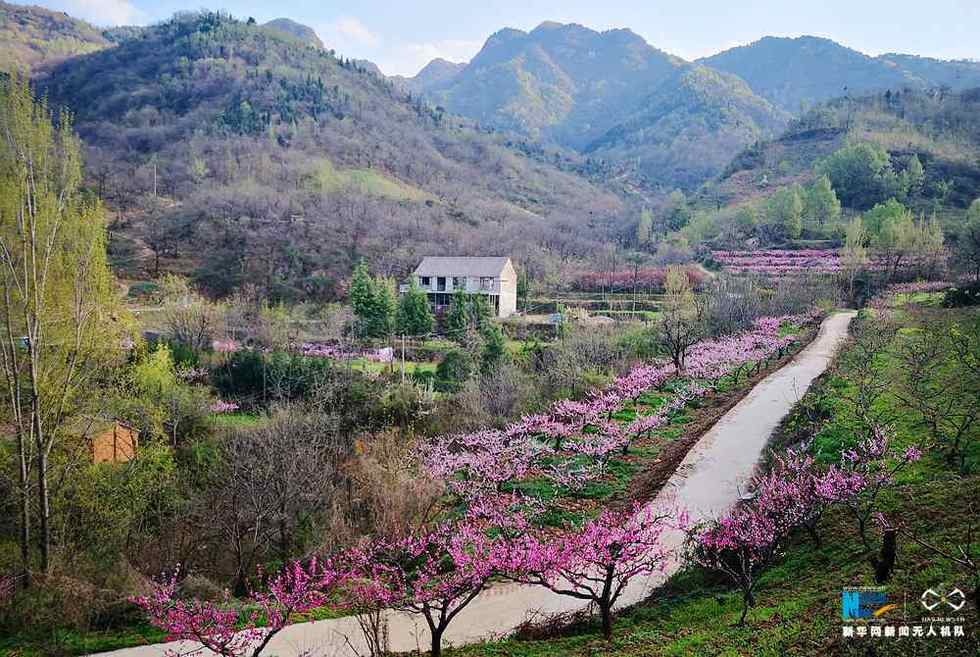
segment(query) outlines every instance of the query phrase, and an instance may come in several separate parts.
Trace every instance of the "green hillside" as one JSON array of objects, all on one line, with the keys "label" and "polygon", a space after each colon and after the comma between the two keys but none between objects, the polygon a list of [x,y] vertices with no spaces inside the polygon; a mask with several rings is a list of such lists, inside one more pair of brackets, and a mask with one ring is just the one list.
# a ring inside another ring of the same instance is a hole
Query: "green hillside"
[{"label": "green hillside", "polygon": [[52,11],[43,7],[11,4],[0,1],[0,70],[16,69],[20,70],[33,69],[60,61],[72,56],[96,51],[111,46],[111,41],[96,28],[85,22],[71,17],[64,13]]},{"label": "green hillside", "polygon": [[754,94],[741,79],[697,65],[689,65],[680,69],[642,101],[633,115],[590,144],[585,151],[592,157],[633,162],[641,177],[653,184],[658,182],[690,187],[716,175],[727,165],[733,153],[766,136],[776,134],[787,124],[788,116]]},{"label": "green hillside", "polygon": [[489,38],[481,51],[464,69],[427,90],[427,95],[453,112],[533,140],[563,145],[610,164],[616,174],[647,190],[663,185],[693,187],[721,171],[730,158],[747,144],[784,127],[787,117],[757,96],[737,78],[695,67],[655,48],[629,30],[594,31],[579,25],[545,22],[529,33],[512,29],[501,30]]},{"label": "green hillside", "polygon": [[[40,83],[53,102],[75,110],[77,129],[88,148],[88,183],[118,214],[113,253],[118,270],[139,275],[162,254],[162,267],[193,273],[206,288],[220,295],[247,281],[261,280],[263,287],[279,298],[331,298],[358,258],[384,256],[392,273],[403,273],[429,252],[503,252],[519,255],[562,225],[591,214],[612,222],[622,211],[621,201],[544,157],[532,159],[506,147],[502,138],[477,132],[465,122],[401,93],[393,84],[358,65],[265,27],[244,23],[219,12],[176,16],[111,49],[64,62]],[[578,253],[587,254],[602,234],[582,235]],[[329,159],[333,172],[324,180],[323,158]]]}]

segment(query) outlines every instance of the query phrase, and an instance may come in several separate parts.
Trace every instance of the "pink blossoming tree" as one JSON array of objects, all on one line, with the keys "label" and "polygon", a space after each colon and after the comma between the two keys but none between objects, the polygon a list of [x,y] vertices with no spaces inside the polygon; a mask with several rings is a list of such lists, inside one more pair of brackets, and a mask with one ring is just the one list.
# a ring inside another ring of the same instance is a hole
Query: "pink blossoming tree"
[{"label": "pink blossoming tree", "polygon": [[580,530],[554,537],[524,535],[512,541],[506,554],[499,563],[502,572],[514,581],[544,586],[555,593],[594,603],[599,610],[603,634],[608,640],[612,636],[613,608],[630,582],[639,577],[664,570],[672,553],[664,544],[663,535],[669,528],[681,529],[687,521],[683,513],[636,506],[625,511],[606,510]]},{"label": "pink blossoming tree", "polygon": [[325,604],[339,577],[329,564],[314,558],[305,563],[292,562],[269,581],[265,591],[253,593],[252,599],[257,609],[243,616],[240,608],[232,604],[227,591],[223,603],[180,598],[178,594],[179,566],[173,574],[156,583],[150,594],[133,598],[133,602],[146,613],[151,624],[167,633],[168,641],[187,641],[200,645],[183,655],[211,652],[222,657],[259,657],[273,637],[291,623],[292,614],[308,612]]},{"label": "pink blossoming tree", "polygon": [[480,512],[491,516],[474,519],[471,515],[458,522],[447,522],[435,527],[419,529],[409,535],[395,539],[379,539],[349,552],[350,571],[346,588],[357,604],[398,610],[423,617],[430,631],[432,656],[440,657],[443,635],[456,616],[474,600],[498,571],[501,541],[489,538],[486,529],[500,519],[485,505]]}]

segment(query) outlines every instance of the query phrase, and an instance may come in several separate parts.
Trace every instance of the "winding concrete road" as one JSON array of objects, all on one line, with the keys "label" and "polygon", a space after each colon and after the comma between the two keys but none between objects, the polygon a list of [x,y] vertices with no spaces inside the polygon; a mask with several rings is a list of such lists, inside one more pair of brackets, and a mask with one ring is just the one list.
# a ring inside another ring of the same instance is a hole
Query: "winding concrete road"
[{"label": "winding concrete road", "polygon": [[[715,424],[689,452],[654,503],[672,502],[687,509],[693,522],[721,514],[737,501],[775,429],[816,378],[826,369],[837,349],[846,336],[854,312],[838,312],[824,321],[815,340],[786,365],[763,380]],[[489,588],[458,615],[444,636],[445,644],[461,645],[507,635],[531,614],[570,611],[583,606],[580,601],[554,594],[544,588],[502,583]],[[280,632],[269,644],[266,654],[278,657],[351,657],[366,653],[359,628],[353,617],[293,625]],[[399,652],[427,648],[429,640],[424,621],[399,613],[391,613],[389,619],[391,648]],[[171,651],[183,652],[194,648],[189,644],[172,643],[131,648],[102,653],[103,657],[161,657]],[[675,561],[668,567],[666,575],[658,575],[633,583],[621,599],[621,605],[633,604],[643,599],[681,564]],[[679,531],[665,537],[671,545],[679,547],[684,539]]]}]

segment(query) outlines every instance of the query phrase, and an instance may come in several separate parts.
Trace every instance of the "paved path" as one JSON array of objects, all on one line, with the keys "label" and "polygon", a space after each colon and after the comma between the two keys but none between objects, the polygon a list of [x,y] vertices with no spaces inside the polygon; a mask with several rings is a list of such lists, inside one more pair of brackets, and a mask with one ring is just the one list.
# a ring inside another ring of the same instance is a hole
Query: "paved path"
[{"label": "paved path", "polygon": [[[762,381],[715,424],[689,452],[658,497],[659,501],[671,500],[688,510],[692,521],[718,516],[737,500],[774,430],[815,379],[825,370],[845,336],[854,312],[840,312],[825,320],[816,339],[788,364]],[[550,613],[573,610],[583,605],[580,601],[554,594],[541,587],[504,584],[490,587],[458,615],[445,634],[444,645],[470,643],[507,635],[530,614],[536,612]],[[265,654],[277,657],[297,657],[307,653],[313,657],[349,657],[366,653],[356,621],[352,617],[293,625],[280,632],[270,643]],[[389,623],[392,650],[407,651],[428,647],[429,640],[424,621],[404,614],[391,613]],[[190,645],[164,644],[125,649],[104,653],[104,657],[159,657],[171,650],[189,649]],[[634,583],[624,593],[620,604],[627,605],[643,600],[665,578],[662,574]],[[683,539],[682,533],[676,532],[664,538],[678,547]],[[680,564],[674,562],[668,569],[668,575],[676,571]]]}]

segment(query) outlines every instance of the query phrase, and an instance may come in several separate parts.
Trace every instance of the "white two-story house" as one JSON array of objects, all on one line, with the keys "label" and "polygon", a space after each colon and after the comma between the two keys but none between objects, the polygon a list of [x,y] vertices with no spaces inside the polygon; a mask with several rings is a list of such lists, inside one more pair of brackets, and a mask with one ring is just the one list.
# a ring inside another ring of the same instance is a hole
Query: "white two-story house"
[{"label": "white two-story house", "polygon": [[515,313],[517,306],[517,274],[510,257],[442,257],[430,256],[424,258],[412,274],[417,285],[426,292],[431,303],[438,310],[449,306],[454,291],[461,289],[468,293],[486,295],[496,317],[505,318]]}]

